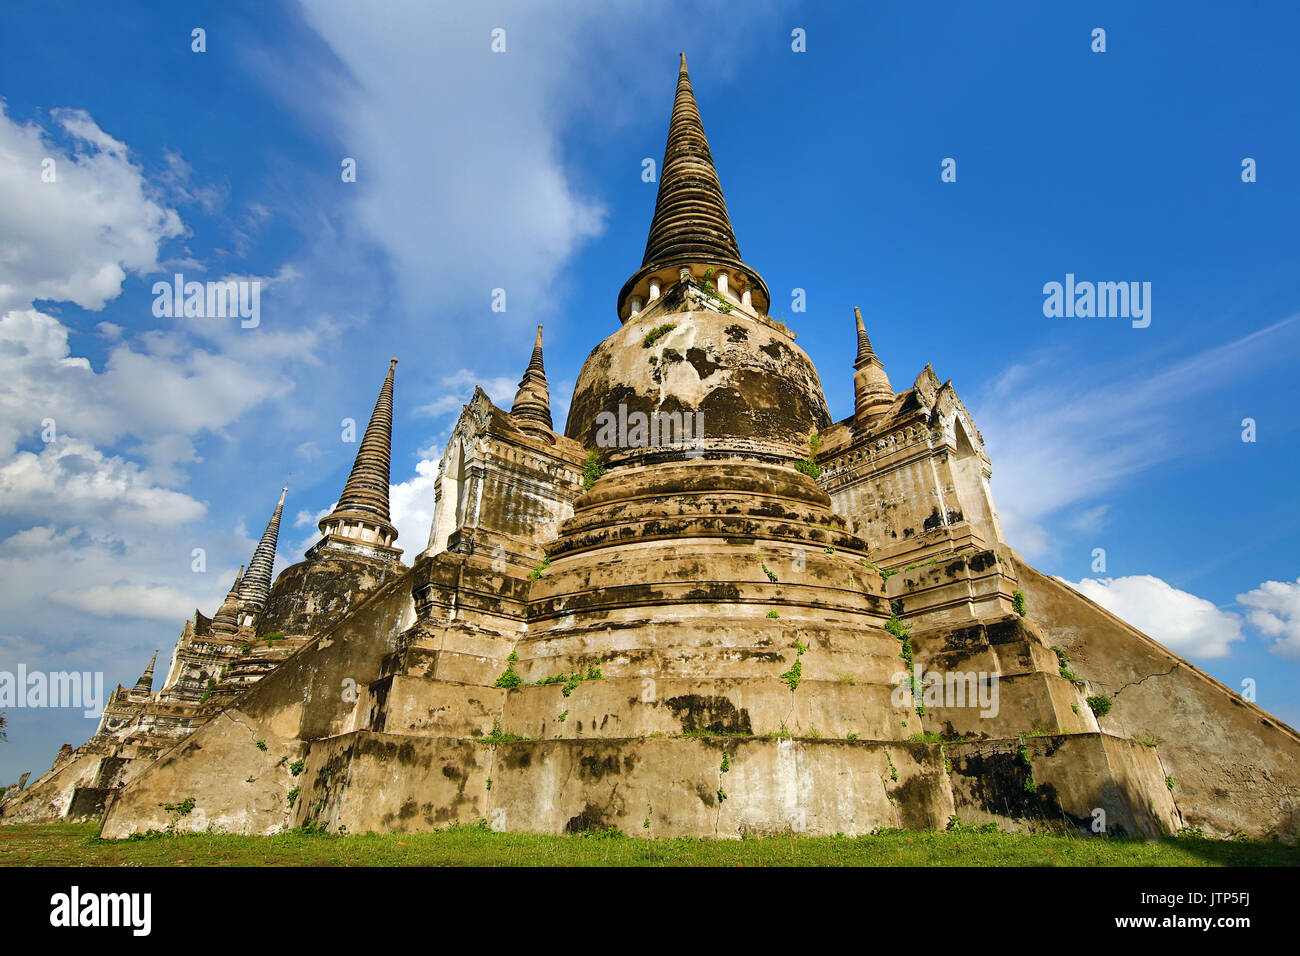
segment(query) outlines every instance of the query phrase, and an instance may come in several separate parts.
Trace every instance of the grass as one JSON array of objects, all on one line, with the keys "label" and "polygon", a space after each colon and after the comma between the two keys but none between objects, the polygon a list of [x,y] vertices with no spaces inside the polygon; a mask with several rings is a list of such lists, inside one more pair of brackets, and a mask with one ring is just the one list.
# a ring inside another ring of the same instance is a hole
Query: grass
[{"label": "grass", "polygon": [[740,840],[644,839],[608,834],[565,836],[492,832],[483,825],[456,826],[433,833],[331,836],[296,831],[268,837],[211,834],[168,836],[128,841],[100,841],[96,836],[98,824],[3,825],[0,829],[0,865],[47,866],[228,866],[251,865],[306,866],[656,866],[1023,866],[1137,866],[1300,865],[1300,850],[1274,844],[1216,841],[1190,837],[1147,842],[1112,839],[983,832],[970,828],[951,831],[888,831],[860,838],[779,836]]}]

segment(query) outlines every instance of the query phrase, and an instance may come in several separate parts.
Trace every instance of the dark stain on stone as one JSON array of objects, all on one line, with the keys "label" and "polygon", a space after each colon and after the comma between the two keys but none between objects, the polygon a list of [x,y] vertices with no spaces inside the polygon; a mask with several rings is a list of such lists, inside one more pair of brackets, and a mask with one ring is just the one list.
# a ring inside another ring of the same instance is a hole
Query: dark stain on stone
[{"label": "dark stain on stone", "polygon": [[705,732],[717,734],[738,734],[753,735],[752,723],[747,710],[739,709],[726,697],[689,694],[666,699],[665,704],[681,724],[683,732]]},{"label": "dark stain on stone", "polygon": [[604,755],[587,754],[582,756],[579,761],[579,775],[585,779],[599,780],[608,775],[618,775],[621,771],[619,758],[616,753],[611,752]]},{"label": "dark stain on stone", "polygon": [[531,766],[532,751],[530,746],[521,746],[515,747],[503,746],[498,749],[498,754],[502,759],[506,767],[510,769],[522,769]]},{"label": "dark stain on stone", "polygon": [[704,587],[693,589],[686,594],[687,600],[732,601],[737,601],[741,595],[738,587],[735,583],[713,582]]},{"label": "dark stain on stone", "polygon": [[689,348],[686,353],[686,360],[694,366],[700,379],[708,378],[720,367],[720,363],[713,361],[703,349],[697,348]]},{"label": "dark stain on stone", "polygon": [[565,833],[597,832],[610,829],[613,825],[607,818],[603,810],[587,803],[581,813],[569,819],[565,826]]}]

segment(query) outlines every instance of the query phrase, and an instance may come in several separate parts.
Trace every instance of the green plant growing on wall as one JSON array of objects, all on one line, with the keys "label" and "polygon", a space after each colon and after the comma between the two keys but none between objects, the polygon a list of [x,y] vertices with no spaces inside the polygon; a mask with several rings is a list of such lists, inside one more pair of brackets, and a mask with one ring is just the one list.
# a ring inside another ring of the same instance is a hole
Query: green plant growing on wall
[{"label": "green plant growing on wall", "polygon": [[598,665],[593,663],[588,665],[586,672],[579,670],[568,676],[561,690],[562,696],[569,697],[574,689],[581,683],[585,681],[604,680],[603,675]]},{"label": "green plant growing on wall", "polygon": [[724,314],[730,314],[733,310],[733,306],[720,297],[712,280],[713,270],[710,266],[705,272],[704,276],[697,287],[701,293],[716,304],[719,311]]},{"label": "green plant growing on wall", "polygon": [[763,571],[771,583],[778,583],[778,578],[776,574],[770,570],[763,561],[761,565]]},{"label": "green plant growing on wall", "polygon": [[260,739],[255,742],[255,746],[261,751],[267,751],[268,748],[265,740]]},{"label": "green plant growing on wall", "polygon": [[779,619],[780,616],[778,612],[774,610],[769,610],[765,616],[769,619]]},{"label": "green plant growing on wall", "polygon": [[301,774],[305,768],[305,761],[301,760],[295,761],[289,765],[289,770],[292,776],[297,776]]},{"label": "green plant growing on wall", "polygon": [[1037,790],[1036,782],[1033,777],[1030,751],[1026,745],[1022,742],[1019,747],[1018,756],[1019,760],[1027,769],[1027,775],[1024,784],[1024,790],[1030,794],[1036,794]]},{"label": "green plant growing on wall", "polygon": [[780,675],[780,679],[786,682],[792,691],[796,690],[801,680],[802,671],[801,656],[806,652],[807,648],[800,640],[796,639],[794,646],[796,650],[796,659],[791,668],[787,671]]},{"label": "green plant growing on wall", "polygon": [[518,659],[517,653],[512,650],[507,659],[507,666],[505,670],[496,680],[494,686],[507,689],[511,689],[518,688],[523,682],[521,677],[516,670],[514,666]]},{"label": "green plant growing on wall", "polygon": [[471,738],[474,742],[494,747],[502,743],[520,742],[529,740],[529,738],[503,730],[499,720],[494,720],[492,731],[488,736]]},{"label": "green plant growing on wall", "polygon": [[545,572],[549,569],[550,565],[549,555],[545,555],[541,563],[529,573],[529,580],[537,580],[544,576]]},{"label": "green plant growing on wall", "polygon": [[656,341],[676,328],[676,323],[666,323],[655,327],[645,335],[642,341],[643,348],[649,348],[653,346]]},{"label": "green plant growing on wall", "polygon": [[[185,800],[173,804],[163,803],[159,805],[170,817],[165,833],[174,834],[177,825],[181,817],[188,816],[195,806],[195,798],[188,796]],[[144,836],[161,836],[165,834],[151,829]],[[133,838],[139,838],[137,833]]]},{"label": "green plant growing on wall", "polygon": [[1086,702],[1093,711],[1095,715],[1099,717],[1104,716],[1110,712],[1112,708],[1112,700],[1104,695],[1097,695],[1086,698]]},{"label": "green plant growing on wall", "polygon": [[[593,450],[588,452],[584,463],[583,478],[583,484],[584,490],[590,490],[595,483],[606,471],[603,462],[603,457],[601,453]],[[652,363],[656,357],[651,356]]]},{"label": "green plant growing on wall", "polygon": [[1027,614],[1026,605],[1026,599],[1023,591],[1016,589],[1013,593],[1013,600],[1012,605],[1013,609],[1019,616],[1023,617]]},{"label": "green plant growing on wall", "polygon": [[814,479],[818,478],[821,473],[821,469],[816,459],[820,446],[819,436],[815,433],[811,433],[809,439],[809,453],[807,458],[795,463],[796,470]]},{"label": "green plant growing on wall", "polygon": [[188,797],[184,800],[175,804],[161,804],[159,805],[164,811],[177,817],[181,817],[189,815],[196,805],[195,797]]},{"label": "green plant growing on wall", "polygon": [[796,690],[801,680],[802,668],[800,660],[796,660],[790,669],[780,675],[780,679],[786,682],[792,691]]},{"label": "green plant growing on wall", "polygon": [[287,793],[287,800],[290,807],[294,806],[296,800],[300,793],[300,786],[295,786]]},{"label": "green plant growing on wall", "polygon": [[1060,676],[1075,683],[1080,681],[1069,666],[1070,660],[1068,653],[1062,648],[1054,644],[1051,649],[1057,655]]},{"label": "green plant growing on wall", "polygon": [[893,611],[890,618],[886,621],[885,627],[886,631],[900,640],[907,641],[910,635],[911,625],[903,621],[896,611]]},{"label": "green plant growing on wall", "polygon": [[216,687],[216,680],[213,678],[209,678],[206,684],[206,688],[200,699],[200,703],[207,700],[213,693]]}]

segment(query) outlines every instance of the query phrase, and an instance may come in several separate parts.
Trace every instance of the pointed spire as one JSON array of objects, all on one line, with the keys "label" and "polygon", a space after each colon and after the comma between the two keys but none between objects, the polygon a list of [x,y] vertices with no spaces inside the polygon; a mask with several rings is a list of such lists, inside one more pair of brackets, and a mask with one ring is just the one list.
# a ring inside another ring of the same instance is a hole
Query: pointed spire
[{"label": "pointed spire", "polygon": [[242,564],[225,599],[212,619],[211,631],[214,635],[225,636],[234,635],[238,629],[238,617],[240,584],[244,574],[244,567]]},{"label": "pointed spire", "polygon": [[855,307],[858,348],[854,364],[855,420],[862,421],[883,413],[894,399],[894,393],[888,377],[868,338],[860,308]]},{"label": "pointed spire", "polygon": [[544,371],[542,352],[542,325],[539,323],[531,359],[522,379],[510,413],[520,428],[526,431],[553,431],[553,426],[550,412],[548,383]]},{"label": "pointed spire", "polygon": [[344,550],[394,560],[401,552],[391,546],[399,534],[390,519],[389,491],[395,366],[399,359],[392,358],[348,479],[336,505],[318,524],[323,538],[308,551],[307,558],[314,558],[333,544],[345,542]]},{"label": "pointed spire", "polygon": [[369,516],[369,520],[389,524],[389,492],[394,376],[397,358],[392,359],[348,479],[333,512],[322,523],[339,514],[356,514]]},{"label": "pointed spire", "polygon": [[684,52],[681,56],[676,92],[662,166],[655,210],[649,233],[642,265],[671,262],[700,255],[724,260],[739,261],[741,257],[688,73]]},{"label": "pointed spire", "polygon": [[860,309],[855,306],[854,311],[856,319],[857,331],[858,351],[855,363],[855,368],[859,368],[876,357],[866,331]]},{"label": "pointed spire", "polygon": [[279,528],[287,486],[282,491],[274,512],[257,546],[239,585],[239,600],[241,613],[260,614],[264,607],[270,591]]},{"label": "pointed spire", "polygon": [[761,277],[743,263],[693,91],[684,53],[682,52],[667,141],[660,170],[657,198],[640,271],[622,288],[618,302],[620,316],[626,318],[624,306],[629,298],[644,299],[651,273],[692,265],[728,272],[736,278],[736,291],[747,287],[757,294],[755,306],[765,310],[770,297]]},{"label": "pointed spire", "polygon": [[156,649],[148,666],[137,681],[132,691],[133,694],[144,695],[149,695],[152,691],[153,677],[158,652]]}]

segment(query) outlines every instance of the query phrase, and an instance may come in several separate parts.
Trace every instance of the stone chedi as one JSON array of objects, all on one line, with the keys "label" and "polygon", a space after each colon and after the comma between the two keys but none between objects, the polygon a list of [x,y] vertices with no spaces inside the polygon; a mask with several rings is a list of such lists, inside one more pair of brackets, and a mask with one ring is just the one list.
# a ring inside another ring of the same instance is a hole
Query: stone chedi
[{"label": "stone chedi", "polygon": [[[1213,834],[1290,835],[1300,786],[1300,739],[1293,730],[1063,584],[1030,568],[1003,540],[981,436],[955,390],[928,367],[896,393],[857,311],[853,415],[832,421],[816,370],[788,327],[770,317],[764,280],[740,255],[683,56],[645,258],[616,297],[617,330],[592,350],[578,377],[564,433],[553,430],[540,331],[510,412],[476,390],[452,431],[438,477],[428,546],[408,568],[398,563],[387,506],[392,367],[346,487],[306,559],[270,583],[262,545],[214,618],[188,623],[162,690],[118,690],[97,736],[8,805],[4,819],[103,811],[106,838],[165,828],[263,833],[309,824],[347,832],[424,830],[483,819],[499,829],[564,833],[613,827],[642,836],[865,833],[879,827],[942,828],[950,823],[1151,836],[1194,824]],[[607,439],[600,422],[698,421],[688,440]],[[192,813],[175,820],[161,806],[194,798]]]}]

